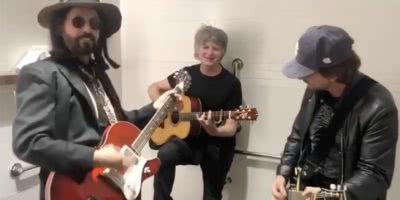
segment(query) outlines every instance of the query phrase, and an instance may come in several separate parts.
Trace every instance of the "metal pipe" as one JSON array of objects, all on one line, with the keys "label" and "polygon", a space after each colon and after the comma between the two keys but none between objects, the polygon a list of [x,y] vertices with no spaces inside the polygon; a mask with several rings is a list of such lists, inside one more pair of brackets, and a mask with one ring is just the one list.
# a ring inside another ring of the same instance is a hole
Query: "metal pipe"
[{"label": "metal pipe", "polygon": [[281,156],[280,156],[264,153],[255,152],[243,150],[235,150],[235,153],[245,155],[259,157],[271,159],[280,160],[281,158]]},{"label": "metal pipe", "polygon": [[[10,176],[14,178],[19,176],[25,172],[34,169],[39,167],[37,166],[31,165],[24,167],[23,167],[21,163],[14,163],[11,168],[10,171]],[[236,148],[235,153],[243,155],[259,157],[271,159],[280,160],[281,157],[276,155],[269,154],[256,152],[249,151],[243,150],[237,150]]]},{"label": "metal pipe", "polygon": [[11,168],[10,171],[10,176],[14,178],[19,176],[25,172],[33,169],[38,168],[38,166],[31,165],[24,167],[23,167],[21,163],[14,163]]},{"label": "metal pipe", "polygon": [[242,69],[244,65],[243,61],[239,58],[235,58],[232,62],[233,69],[233,73],[236,77],[240,79],[240,77],[239,73],[241,69]]},{"label": "metal pipe", "polygon": [[[254,152],[243,150],[235,150],[235,153],[245,155],[259,157],[271,159],[280,160],[281,158],[281,156],[273,155],[264,153]],[[240,79],[240,75],[239,73],[242,68],[243,68],[244,64],[244,62],[239,58],[235,58],[232,62],[233,70],[233,74],[239,79]]]}]

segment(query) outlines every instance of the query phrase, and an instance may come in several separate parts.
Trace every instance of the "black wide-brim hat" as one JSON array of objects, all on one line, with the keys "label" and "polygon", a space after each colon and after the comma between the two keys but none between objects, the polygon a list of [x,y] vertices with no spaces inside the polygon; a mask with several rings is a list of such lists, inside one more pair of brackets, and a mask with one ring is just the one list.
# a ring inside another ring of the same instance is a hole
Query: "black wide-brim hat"
[{"label": "black wide-brim hat", "polygon": [[62,10],[67,9],[73,7],[90,7],[96,9],[102,21],[103,30],[106,37],[109,37],[120,29],[122,17],[120,11],[118,7],[112,4],[106,3],[101,3],[100,0],[61,0],[63,1],[46,7],[41,10],[38,15],[38,21],[41,26],[45,28],[49,28],[51,20],[54,14]]}]

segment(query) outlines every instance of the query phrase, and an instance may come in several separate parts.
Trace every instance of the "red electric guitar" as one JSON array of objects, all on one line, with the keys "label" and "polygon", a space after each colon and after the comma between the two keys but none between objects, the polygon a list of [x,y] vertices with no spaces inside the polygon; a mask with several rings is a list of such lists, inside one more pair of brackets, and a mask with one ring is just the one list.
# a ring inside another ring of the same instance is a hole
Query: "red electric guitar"
[{"label": "red electric guitar", "polygon": [[[143,130],[141,131],[134,125],[128,122],[117,122],[108,127],[103,135],[99,148],[108,144],[112,144],[121,148],[121,152],[129,158],[131,164],[127,169],[119,170],[108,168],[95,168],[86,174],[78,180],[74,177],[58,173],[51,172],[47,180],[45,190],[45,200],[120,200],[127,199],[129,200],[140,199],[140,195],[142,183],[145,179],[155,174],[158,170],[161,162],[157,159],[148,160],[140,155],[141,151],[148,142],[155,129],[162,123],[170,109],[173,107],[174,101],[173,96],[168,96]],[[182,93],[187,90],[190,84],[190,77],[186,71],[180,70],[175,76],[179,83],[174,89],[176,93]]]}]

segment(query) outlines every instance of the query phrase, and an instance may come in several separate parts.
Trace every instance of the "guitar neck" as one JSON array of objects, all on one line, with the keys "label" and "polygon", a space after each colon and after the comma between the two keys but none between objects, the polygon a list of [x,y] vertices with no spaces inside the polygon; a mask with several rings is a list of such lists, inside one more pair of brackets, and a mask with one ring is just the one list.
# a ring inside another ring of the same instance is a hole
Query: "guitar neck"
[{"label": "guitar neck", "polygon": [[136,152],[136,153],[140,153],[144,147],[148,142],[150,139],[152,134],[160,125],[164,120],[168,113],[169,108],[170,108],[173,103],[173,101],[172,97],[168,96],[165,102],[156,112],[141,132],[138,137],[131,146]]},{"label": "guitar neck", "polygon": [[341,200],[343,199],[344,191],[334,191],[330,190],[322,189],[322,191],[314,195],[313,198],[315,200],[322,200],[326,199],[333,200]]},{"label": "guitar neck", "polygon": [[[333,200],[343,200],[344,194],[344,192],[342,191],[332,191],[324,189],[322,189],[322,191],[316,194],[312,195],[312,200],[328,200],[326,199]],[[288,200],[302,200],[304,199],[303,195],[303,191],[298,191],[290,189],[288,192]]]},{"label": "guitar neck", "polygon": [[[197,120],[198,116],[204,115],[208,116],[208,112],[191,112],[189,113],[180,113],[179,116],[179,120],[184,121],[190,121]],[[211,114],[211,116],[214,121],[218,121],[223,120],[230,119],[232,111],[212,111]]]}]

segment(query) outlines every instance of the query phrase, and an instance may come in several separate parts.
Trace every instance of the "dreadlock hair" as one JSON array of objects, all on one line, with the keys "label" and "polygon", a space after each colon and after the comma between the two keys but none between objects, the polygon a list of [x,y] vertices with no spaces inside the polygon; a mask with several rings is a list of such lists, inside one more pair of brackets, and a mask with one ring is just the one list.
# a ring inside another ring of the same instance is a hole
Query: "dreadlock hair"
[{"label": "dreadlock hair", "polygon": [[[52,48],[50,52],[51,58],[57,61],[60,61],[72,59],[72,54],[66,45],[62,36],[63,28],[64,23],[67,15],[72,8],[67,8],[55,13],[52,17],[49,28],[50,32],[50,37]],[[93,53],[94,57],[94,61],[98,64],[99,67],[105,70],[109,68],[108,66],[110,65],[114,68],[118,68],[121,66],[114,61],[114,60],[110,58],[108,51],[107,44],[107,38],[110,37],[105,35],[103,26],[100,30],[100,35],[95,49]],[[100,19],[104,19],[104,17],[101,17],[105,14],[98,12]]]},{"label": "dreadlock hair", "polygon": [[95,50],[94,51],[94,59],[95,61],[101,68],[108,69],[108,66],[107,63],[112,66],[115,69],[120,67],[120,65],[110,58],[108,51],[107,44],[107,39],[103,32],[101,30],[100,35],[98,41],[98,45],[97,45]]},{"label": "dreadlock hair", "polygon": [[71,54],[64,41],[62,37],[63,25],[65,21],[67,15],[71,9],[67,8],[55,13],[50,21],[50,23],[49,27],[51,44],[52,48],[50,52],[51,58],[52,58],[57,61],[59,61],[71,58]]}]

